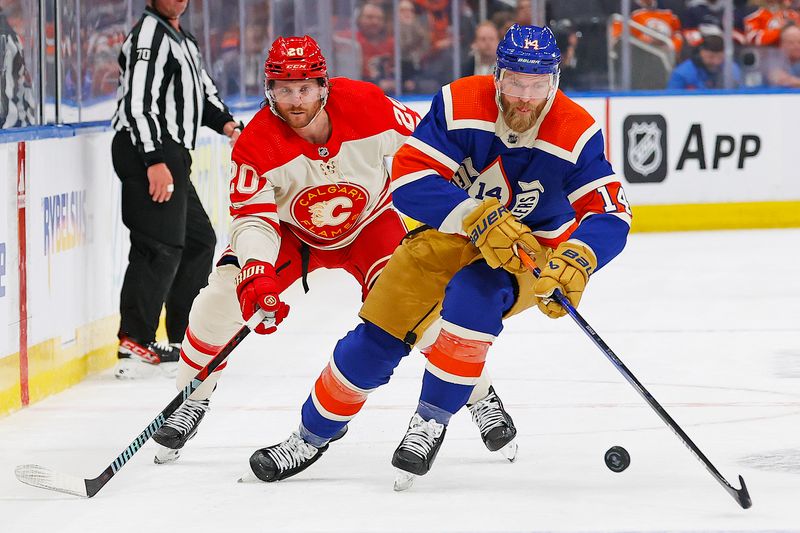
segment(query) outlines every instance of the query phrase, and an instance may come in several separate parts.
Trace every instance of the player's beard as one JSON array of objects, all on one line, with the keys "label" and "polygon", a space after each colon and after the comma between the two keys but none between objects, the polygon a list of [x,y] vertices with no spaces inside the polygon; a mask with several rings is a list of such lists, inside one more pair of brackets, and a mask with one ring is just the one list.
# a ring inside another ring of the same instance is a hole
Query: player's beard
[{"label": "player's beard", "polygon": [[295,106],[291,106],[280,112],[286,122],[291,128],[300,129],[307,127],[319,113],[322,104],[321,100],[310,104],[303,104]]},{"label": "player's beard", "polygon": [[537,107],[534,103],[530,102],[519,101],[512,103],[507,100],[503,94],[501,97],[503,108],[503,117],[506,124],[514,131],[519,133],[523,133],[531,129],[535,124],[539,114]]}]

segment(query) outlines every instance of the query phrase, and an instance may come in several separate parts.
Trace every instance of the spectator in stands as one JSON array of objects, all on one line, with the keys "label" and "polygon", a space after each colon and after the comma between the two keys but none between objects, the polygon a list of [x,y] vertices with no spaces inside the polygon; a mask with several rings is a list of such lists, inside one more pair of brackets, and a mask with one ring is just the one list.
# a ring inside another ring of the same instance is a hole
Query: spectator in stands
[{"label": "spectator in stands", "polygon": [[220,28],[223,28],[213,64],[213,76],[218,81],[220,93],[229,96],[239,96],[241,81],[239,58],[241,54],[240,43],[240,31],[237,13],[231,10],[226,10],[223,18],[227,18],[227,21],[220,21]]},{"label": "spectator in stands", "polygon": [[400,0],[397,15],[398,19],[401,62],[401,75],[404,92],[417,92],[417,78],[420,72],[422,59],[427,54],[430,47],[430,34],[425,23],[417,13],[415,5],[411,0]]},{"label": "spectator in stands", "polygon": [[577,52],[581,34],[575,28],[572,22],[568,19],[562,19],[549,24],[556,37],[557,42],[562,54],[562,59],[560,67],[560,80],[559,85],[563,90],[576,89],[578,60]]},{"label": "spectator in stands", "polygon": [[450,0],[413,0],[420,8],[427,18],[427,23],[430,33],[430,38],[434,48],[440,49],[451,44],[449,26],[450,28],[450,12],[451,14]]},{"label": "spectator in stands", "polygon": [[470,56],[462,65],[461,74],[463,76],[492,74],[496,60],[496,51],[499,40],[499,34],[496,26],[491,21],[484,21],[477,26]]},{"label": "spectator in stands", "polygon": [[768,79],[771,86],[796,88],[800,88],[800,27],[791,23],[783,29],[780,36],[780,46],[782,54],[781,60],[770,67],[768,74]]},{"label": "spectator in stands", "polygon": [[32,85],[30,75],[25,65],[22,43],[16,32],[12,27],[3,11],[3,5],[0,1],[0,129],[32,125],[35,121]]},{"label": "spectator in stands", "polygon": [[[703,34],[703,40],[691,57],[676,67],[672,73],[667,85],[667,89],[705,89],[724,88],[723,77],[723,69],[725,58],[724,43],[720,30],[713,32],[708,27]],[[734,86],[739,86],[741,82],[741,72],[739,66],[733,62],[732,66],[733,70]]]},{"label": "spectator in stands", "polygon": [[386,92],[395,92],[393,71],[394,51],[394,39],[389,31],[386,14],[379,4],[372,2],[367,2],[360,9],[356,20],[357,28],[356,38],[362,49],[362,79],[377,84]]},{"label": "spectator in stands", "polygon": [[[683,44],[683,37],[681,31],[681,24],[679,19],[670,9],[659,9],[657,0],[635,0],[639,7],[631,13],[631,21],[652,30],[668,39],[674,50],[676,59],[680,57]],[[631,28],[630,35],[642,42],[655,47],[667,46],[665,42],[645,33],[637,28]],[[612,34],[615,41],[621,37],[623,28],[622,22],[615,21],[612,28]]]},{"label": "spectator in stands", "polygon": [[514,14],[514,22],[521,25],[532,25],[532,9],[531,0],[518,0],[517,3]]},{"label": "spectator in stands", "polygon": [[490,19],[495,25],[498,29],[499,35],[505,35],[505,31],[514,23],[514,13],[509,10],[499,10],[491,15]]},{"label": "spectator in stands", "polygon": [[86,9],[82,16],[82,25],[88,30],[84,39],[85,45],[82,64],[85,71],[84,77],[88,79],[89,91],[83,90],[83,96],[95,98],[115,95],[118,86],[119,70],[118,55],[126,36],[128,29],[128,22],[126,18],[126,3],[122,0],[116,0],[100,3],[85,2],[82,4]]},{"label": "spectator in stands", "polygon": [[788,24],[800,24],[800,13],[791,7],[795,3],[791,0],[766,0],[764,7],[752,7],[750,13],[745,16],[743,21],[746,34],[746,42],[751,45],[762,46],[778,46],[781,38],[781,31]]},{"label": "spectator in stands", "polygon": [[[457,37],[453,35],[454,28],[450,23],[450,9],[443,9],[450,5],[450,0],[446,2],[439,0],[415,0],[416,4],[426,6],[422,13],[427,13],[427,17],[431,31],[431,46],[429,51],[423,59],[422,66],[417,86],[419,92],[426,93],[436,93],[441,86],[451,82],[458,74],[462,66],[461,60],[469,55],[469,46],[473,40],[476,26],[475,15],[466,3],[460,3],[458,12],[460,33]],[[455,47],[459,47],[459,61],[455,60]],[[442,26],[446,22],[448,26]]]},{"label": "spectator in stands", "polygon": [[714,26],[721,29],[724,25],[722,20],[724,8],[724,2],[720,0],[687,0],[682,22],[683,32],[686,42],[692,47],[696,47],[702,42],[701,26]]},{"label": "spectator in stands", "polygon": [[245,28],[244,33],[244,45],[245,57],[244,78],[242,81],[245,86],[246,96],[263,96],[264,86],[264,74],[263,63],[268,51],[269,40],[267,30],[268,26],[268,22],[265,18],[261,23],[255,22],[251,16],[250,21]]}]

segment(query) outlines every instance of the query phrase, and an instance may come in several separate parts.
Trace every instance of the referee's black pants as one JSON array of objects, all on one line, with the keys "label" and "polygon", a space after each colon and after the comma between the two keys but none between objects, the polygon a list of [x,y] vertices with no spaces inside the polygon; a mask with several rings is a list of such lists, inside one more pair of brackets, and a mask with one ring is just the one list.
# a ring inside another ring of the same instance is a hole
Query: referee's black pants
[{"label": "referee's black pants", "polygon": [[173,177],[175,189],[169,201],[158,203],[153,201],[148,191],[149,183],[143,159],[126,131],[116,133],[112,143],[112,157],[115,170],[122,183],[122,221],[130,231],[131,244],[128,265],[123,282],[120,300],[121,320],[118,337],[130,336],[143,344],[154,340],[162,306],[166,305],[166,330],[170,342],[182,342],[188,323],[189,312],[194,299],[207,282],[212,266],[216,237],[209,219],[189,178],[191,167],[191,156],[186,148],[168,139],[163,142],[166,163]]}]

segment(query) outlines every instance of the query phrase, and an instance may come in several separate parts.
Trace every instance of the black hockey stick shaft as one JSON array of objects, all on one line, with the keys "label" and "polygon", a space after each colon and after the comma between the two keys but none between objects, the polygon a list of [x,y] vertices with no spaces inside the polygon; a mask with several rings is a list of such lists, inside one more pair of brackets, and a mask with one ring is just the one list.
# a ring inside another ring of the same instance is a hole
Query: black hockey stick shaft
[{"label": "black hockey stick shaft", "polygon": [[[685,432],[644,386],[639,381],[614,352],[579,313],[570,302],[560,291],[555,290],[551,298],[562,306],[573,319],[580,328],[604,354],[631,385],[690,451],[705,467],[709,472],[737,502],[744,509],[750,508],[752,503],[748,490],[741,475],[738,476],[741,488],[737,489],[731,485]],[[524,264],[537,278],[541,272],[531,257],[523,249],[518,249],[517,253]]]},{"label": "black hockey stick shaft", "polygon": [[259,311],[243,326],[237,332],[207,364],[172,400],[153,420],[114,460],[100,475],[95,478],[85,480],[87,497],[91,498],[105,486],[108,482],[133,456],[183,403],[211,374],[245,338],[250,332],[257,325],[264,319],[264,315]]}]

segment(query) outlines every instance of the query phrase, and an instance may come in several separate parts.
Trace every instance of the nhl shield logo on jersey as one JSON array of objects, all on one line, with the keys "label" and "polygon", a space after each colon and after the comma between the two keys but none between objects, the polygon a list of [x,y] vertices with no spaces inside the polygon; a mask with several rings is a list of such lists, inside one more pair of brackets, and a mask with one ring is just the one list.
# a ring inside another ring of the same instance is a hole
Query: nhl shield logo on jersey
[{"label": "nhl shield logo on jersey", "polygon": [[330,240],[338,238],[350,231],[356,223],[368,202],[368,192],[363,188],[353,183],[340,183],[310,187],[302,191],[296,196],[292,206],[292,215],[300,227],[319,239]]},{"label": "nhl shield logo on jersey", "polygon": [[623,125],[624,132],[623,146],[624,156],[624,175],[630,183],[659,182],[666,178],[667,168],[667,126],[664,117],[660,115],[631,115],[625,118]]}]

